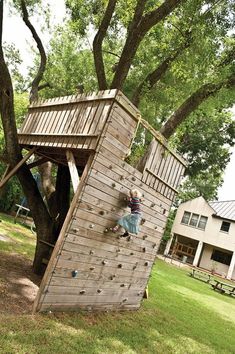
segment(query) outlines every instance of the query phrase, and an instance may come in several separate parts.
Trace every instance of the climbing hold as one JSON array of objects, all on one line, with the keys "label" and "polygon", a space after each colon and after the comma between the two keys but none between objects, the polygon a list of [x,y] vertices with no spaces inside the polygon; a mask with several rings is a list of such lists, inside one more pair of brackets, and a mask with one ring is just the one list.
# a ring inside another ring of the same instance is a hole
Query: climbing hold
[{"label": "climbing hold", "polygon": [[149,262],[147,261],[143,264],[146,266],[150,265],[149,264]]},{"label": "climbing hold", "polygon": [[103,211],[99,211],[100,216],[101,215],[104,215],[106,213]]},{"label": "climbing hold", "polygon": [[94,224],[90,224],[89,226],[91,229],[94,228]]},{"label": "climbing hold", "polygon": [[133,251],[132,253],[131,251],[130,255],[134,255]]},{"label": "climbing hold", "polygon": [[96,268],[94,267],[90,267],[90,270],[94,270]]},{"label": "climbing hold", "polygon": [[113,206],[111,209],[111,211],[115,211],[116,210]]},{"label": "climbing hold", "polygon": [[77,270],[73,270],[72,273],[72,277],[76,277],[78,273],[78,271]]},{"label": "climbing hold", "polygon": [[120,180],[123,180],[124,178],[124,176],[122,176],[121,175]]},{"label": "climbing hold", "polygon": [[90,255],[93,255],[94,253],[94,251],[92,250],[90,250]]},{"label": "climbing hold", "polygon": [[81,290],[79,293],[81,294],[85,294],[87,292],[85,290]]},{"label": "climbing hold", "polygon": [[145,235],[143,236],[143,240],[144,240],[149,236]]},{"label": "climbing hold", "polygon": [[134,271],[137,267],[136,263],[133,267],[133,269]]},{"label": "climbing hold", "polygon": [[102,263],[104,265],[108,264],[107,263],[107,261],[103,260]]},{"label": "climbing hold", "polygon": [[153,203],[151,203],[151,207],[154,207],[156,205]]},{"label": "climbing hold", "polygon": [[152,246],[152,248],[155,248],[157,244],[155,242]]},{"label": "climbing hold", "polygon": [[80,229],[73,228],[72,227],[71,232],[77,233],[79,230]]},{"label": "climbing hold", "polygon": [[97,289],[97,293],[101,293],[103,291],[101,289]]},{"label": "climbing hold", "polygon": [[113,188],[117,186],[116,185],[115,183],[112,183],[112,186]]},{"label": "climbing hold", "polygon": [[88,210],[92,211],[93,209],[93,207],[89,206],[88,205]]},{"label": "climbing hold", "polygon": [[143,225],[145,223],[146,219],[145,218],[141,218],[141,220],[140,224]]},{"label": "climbing hold", "polygon": [[118,268],[122,268],[122,264],[118,264]]},{"label": "climbing hold", "polygon": [[127,239],[127,241],[131,241],[132,240],[132,236],[128,236]]},{"label": "climbing hold", "polygon": [[125,287],[125,284],[123,283],[119,286],[121,287]]},{"label": "climbing hold", "polygon": [[128,298],[124,298],[123,301],[123,302],[127,302],[128,300]]},{"label": "climbing hold", "polygon": [[146,252],[146,248],[145,247],[141,249],[143,250],[141,251]]},{"label": "climbing hold", "polygon": [[117,252],[120,252],[121,250],[119,248],[115,251]]},{"label": "climbing hold", "polygon": [[163,209],[163,214],[167,213],[166,212],[166,209]]},{"label": "climbing hold", "polygon": [[159,227],[155,226],[155,230],[156,229]]},{"label": "climbing hold", "polygon": [[136,178],[134,177],[132,177],[132,181],[136,181]]},{"label": "climbing hold", "polygon": [[111,166],[110,164],[109,169],[112,169],[112,165]]},{"label": "climbing hold", "polygon": [[109,231],[109,229],[107,227],[104,231],[104,233],[108,233]]}]

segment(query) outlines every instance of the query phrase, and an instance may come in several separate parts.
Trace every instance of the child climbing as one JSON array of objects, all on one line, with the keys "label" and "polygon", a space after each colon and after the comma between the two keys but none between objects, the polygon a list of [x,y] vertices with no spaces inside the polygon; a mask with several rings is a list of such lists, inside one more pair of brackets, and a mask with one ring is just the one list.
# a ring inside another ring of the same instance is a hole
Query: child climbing
[{"label": "child climbing", "polygon": [[128,201],[128,205],[131,209],[131,213],[127,215],[124,216],[117,221],[117,225],[109,230],[113,232],[117,232],[120,227],[123,227],[125,231],[123,235],[121,236],[126,237],[129,235],[129,232],[134,234],[138,234],[139,230],[139,227],[141,219],[141,211],[140,207],[141,201],[141,194],[139,190],[135,189],[131,190],[130,191],[130,197]]}]

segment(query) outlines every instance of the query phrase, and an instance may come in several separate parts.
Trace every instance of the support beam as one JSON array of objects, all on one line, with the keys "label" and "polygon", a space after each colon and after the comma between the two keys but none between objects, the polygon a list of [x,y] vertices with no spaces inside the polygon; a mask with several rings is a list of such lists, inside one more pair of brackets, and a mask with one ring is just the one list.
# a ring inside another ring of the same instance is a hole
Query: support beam
[{"label": "support beam", "polygon": [[12,176],[14,176],[21,167],[29,158],[35,151],[36,149],[36,147],[35,147],[31,149],[17,165],[10,171],[0,183],[0,188],[2,188],[8,181]]},{"label": "support beam", "polygon": [[3,181],[7,174],[8,174],[10,170],[10,166],[8,163],[7,166],[2,177],[1,181]]},{"label": "support beam", "polygon": [[203,242],[201,241],[199,241],[196,252],[193,263],[193,266],[197,267],[199,262],[199,260],[201,253],[203,245]]},{"label": "support beam", "polygon": [[46,157],[41,157],[43,158],[39,158],[38,160],[31,162],[33,163],[28,164],[29,169],[33,168],[34,167],[38,166],[48,161],[48,158]]},{"label": "support beam", "polygon": [[235,252],[233,252],[232,258],[230,263],[227,275],[227,277],[225,278],[229,279],[233,278],[232,277],[235,265]]},{"label": "support beam", "polygon": [[75,193],[79,184],[79,177],[75,161],[72,151],[68,150],[67,149],[66,154],[67,160],[72,182],[74,193]]},{"label": "support beam", "polygon": [[164,255],[167,256],[168,256],[170,249],[173,239],[174,235],[172,235],[170,239],[168,241],[166,245],[166,247],[164,251]]}]

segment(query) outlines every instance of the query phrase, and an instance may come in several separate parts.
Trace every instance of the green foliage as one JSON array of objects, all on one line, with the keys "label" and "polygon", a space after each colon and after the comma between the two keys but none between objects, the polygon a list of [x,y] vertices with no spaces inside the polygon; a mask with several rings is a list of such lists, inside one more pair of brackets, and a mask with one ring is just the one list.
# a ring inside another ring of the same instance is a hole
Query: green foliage
[{"label": "green foliage", "polygon": [[71,32],[69,28],[65,27],[66,28],[58,28],[50,44],[51,48],[48,54],[48,62],[47,69],[44,76],[44,80],[50,83],[51,88],[44,89],[40,96],[47,98],[72,94],[78,93],[78,86],[83,85],[85,91],[97,91],[97,83],[95,75],[92,52],[89,49],[85,48],[84,43],[80,40],[78,36]]},{"label": "green foliage", "polygon": [[207,200],[211,200],[216,198],[217,192],[223,181],[223,172],[230,158],[229,146],[233,146],[235,141],[235,123],[230,112],[224,110],[214,109],[215,103],[211,105],[207,103],[203,105],[184,122],[179,128],[175,137],[171,141],[181,154],[187,159],[188,165],[186,172],[187,177],[180,190],[179,198],[183,201],[202,195]]},{"label": "green foliage", "polygon": [[7,236],[7,241],[0,240],[0,251],[11,253],[16,253],[21,255],[32,260],[34,255],[35,247],[35,237],[31,231],[26,227],[19,224],[18,221],[15,225],[13,217],[4,214],[0,214],[0,221],[1,219],[0,228],[0,236]]},{"label": "green foliage", "polygon": [[[0,192],[0,211],[9,211],[13,208],[15,204],[19,202],[23,196],[22,194],[22,190],[17,178],[13,177],[7,183],[4,188]],[[28,99],[27,94],[19,94],[15,93],[14,99],[15,105],[15,109],[16,121],[18,128],[22,124],[24,117],[27,111]],[[0,154],[2,154],[4,150],[5,145],[2,125],[0,123]],[[6,165],[0,161],[0,176],[2,176],[6,168]]]}]

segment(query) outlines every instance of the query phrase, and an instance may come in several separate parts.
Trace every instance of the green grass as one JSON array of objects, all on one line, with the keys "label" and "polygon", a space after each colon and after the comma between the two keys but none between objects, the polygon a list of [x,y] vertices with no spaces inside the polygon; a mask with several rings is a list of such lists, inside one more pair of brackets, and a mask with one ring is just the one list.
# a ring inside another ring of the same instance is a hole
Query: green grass
[{"label": "green grass", "polygon": [[[115,313],[72,313],[25,315],[0,315],[0,353],[35,354],[69,353],[94,354],[153,354],[157,353],[164,354],[170,353],[175,354],[205,354],[209,353],[228,354],[235,354],[235,299],[213,291],[209,285],[187,276],[188,270],[177,268],[162,261],[157,260],[153,270],[149,286],[150,298],[144,301],[140,310],[135,312]],[[15,237],[18,229],[11,232],[11,220],[4,220],[8,226],[7,235],[24,245],[24,249],[31,249],[32,237],[27,229],[19,227],[20,236]],[[14,230],[16,226],[12,224]],[[15,247],[14,252],[18,251]]]},{"label": "green grass", "polygon": [[10,242],[2,241],[0,238],[0,250],[2,251],[20,254],[28,258],[33,259],[35,249],[36,237],[26,226],[21,225],[18,223],[14,224],[14,220],[13,217],[0,213],[0,236],[5,236],[10,239]]}]

